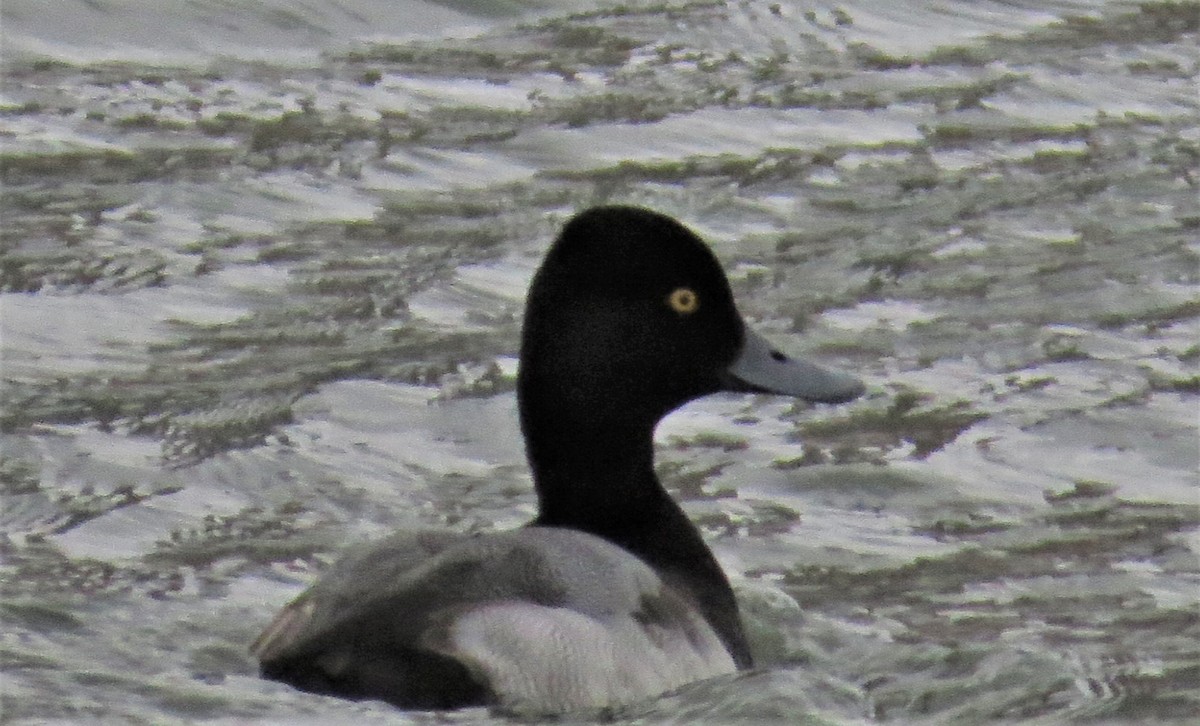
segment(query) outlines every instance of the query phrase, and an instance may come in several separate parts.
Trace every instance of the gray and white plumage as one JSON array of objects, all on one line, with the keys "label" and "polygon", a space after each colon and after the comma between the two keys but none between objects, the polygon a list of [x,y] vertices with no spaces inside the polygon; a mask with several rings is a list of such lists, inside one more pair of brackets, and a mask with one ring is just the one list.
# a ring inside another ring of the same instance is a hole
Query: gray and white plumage
[{"label": "gray and white plumage", "polygon": [[286,608],[253,646],[255,654],[264,662],[292,659],[319,652],[320,666],[335,678],[352,678],[354,669],[386,643],[394,652],[431,651],[459,661],[487,689],[496,705],[521,712],[561,712],[627,704],[669,691],[689,682],[735,671],[735,664],[715,633],[690,602],[668,586],[648,566],[625,551],[594,535],[560,528],[532,527],[474,537],[432,532],[402,533],[349,552],[324,578]]},{"label": "gray and white plumage", "polygon": [[754,665],[732,590],[707,543],[654,475],[652,430],[660,419],[685,402],[719,391],[768,392],[827,402],[849,401],[864,390],[858,379],[784,356],[746,326],[736,308],[728,282],[713,254],[694,233],[666,216],[630,207],[602,207],[583,212],[567,223],[533,279],[526,307],[517,388],[518,407],[539,508],[538,518],[522,529],[471,536],[441,533],[402,533],[350,552],[310,589],[285,608],[252,646],[264,676],[313,692],[355,699],[382,699],[409,710],[491,705],[522,712],[549,713],[625,705],[699,680]]}]

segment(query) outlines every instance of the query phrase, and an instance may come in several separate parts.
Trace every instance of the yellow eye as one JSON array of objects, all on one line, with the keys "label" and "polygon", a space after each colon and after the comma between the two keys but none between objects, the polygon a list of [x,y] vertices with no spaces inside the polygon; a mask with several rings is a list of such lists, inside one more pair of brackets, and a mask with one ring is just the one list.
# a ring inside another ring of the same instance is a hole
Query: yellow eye
[{"label": "yellow eye", "polygon": [[680,287],[671,292],[667,299],[668,305],[677,313],[681,315],[689,315],[695,312],[699,306],[699,298],[695,291],[687,287]]}]

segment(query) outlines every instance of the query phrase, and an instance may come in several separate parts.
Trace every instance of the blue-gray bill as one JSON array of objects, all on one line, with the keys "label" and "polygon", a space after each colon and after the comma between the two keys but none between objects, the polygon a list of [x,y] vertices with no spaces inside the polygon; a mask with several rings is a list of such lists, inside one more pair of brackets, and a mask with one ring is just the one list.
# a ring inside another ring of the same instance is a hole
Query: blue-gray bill
[{"label": "blue-gray bill", "polygon": [[795,396],[812,402],[839,403],[851,400],[861,395],[865,389],[863,382],[855,376],[846,373],[830,370],[801,359],[792,358],[780,352],[759,334],[745,327],[743,346],[738,356],[726,371],[724,383],[727,389],[733,391],[771,393]]}]

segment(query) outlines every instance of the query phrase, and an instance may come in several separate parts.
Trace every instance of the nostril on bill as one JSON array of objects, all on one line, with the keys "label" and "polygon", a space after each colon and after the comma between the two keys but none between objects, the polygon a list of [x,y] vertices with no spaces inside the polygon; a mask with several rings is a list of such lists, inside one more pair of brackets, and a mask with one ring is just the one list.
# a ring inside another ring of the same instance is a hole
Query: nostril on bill
[{"label": "nostril on bill", "polygon": [[776,350],[772,349],[769,354],[772,359],[778,362],[786,362],[789,360],[788,356]]}]

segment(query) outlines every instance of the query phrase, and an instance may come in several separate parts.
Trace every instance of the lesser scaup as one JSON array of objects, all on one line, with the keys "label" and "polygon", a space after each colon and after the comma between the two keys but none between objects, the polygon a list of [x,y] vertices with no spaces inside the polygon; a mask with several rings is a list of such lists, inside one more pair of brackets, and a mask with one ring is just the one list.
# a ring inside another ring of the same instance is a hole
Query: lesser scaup
[{"label": "lesser scaup", "polygon": [[308,691],[358,699],[380,699],[407,709],[435,709],[490,704],[517,711],[548,713],[628,704],[703,678],[753,666],[731,587],[703,538],[654,475],[652,432],[661,417],[692,399],[720,391],[770,392],[824,402],[846,402],[864,391],[859,379],[784,356],[743,323],[717,259],[697,236],[670,217],[635,207],[601,207],[582,212],[567,223],[534,277],[527,300],[517,390],[520,419],[539,504],[538,518],[522,529],[474,536],[425,532],[402,534],[353,550],[279,614],[252,646],[264,676]]}]

